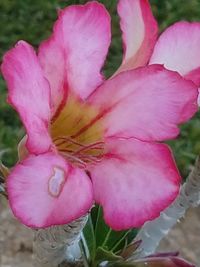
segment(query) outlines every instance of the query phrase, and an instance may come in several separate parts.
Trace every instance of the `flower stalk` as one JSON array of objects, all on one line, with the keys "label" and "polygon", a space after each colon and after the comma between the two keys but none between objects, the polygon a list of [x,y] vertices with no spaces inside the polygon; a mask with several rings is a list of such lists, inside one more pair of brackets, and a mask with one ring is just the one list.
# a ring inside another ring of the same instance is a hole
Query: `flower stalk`
[{"label": "flower stalk", "polygon": [[74,264],[75,259],[74,256],[76,253],[78,242],[80,238],[82,230],[87,222],[88,217],[87,215],[78,219],[67,225],[55,226],[44,229],[37,230],[35,233],[33,248],[35,256],[35,262],[36,266],[41,267],[46,267],[44,266],[52,267],[65,266],[62,262],[66,259],[70,264]]},{"label": "flower stalk", "polygon": [[190,207],[197,207],[200,203],[200,158],[198,157],[196,161],[195,165],[188,178],[181,188],[179,195],[173,203],[166,209],[161,213],[159,217],[152,221],[146,222],[139,232],[137,236],[136,235],[136,240],[142,240],[141,246],[138,254],[133,256],[135,258],[146,256],[150,255],[150,254],[154,253],[160,242],[168,233],[173,226],[185,215],[186,210]]}]

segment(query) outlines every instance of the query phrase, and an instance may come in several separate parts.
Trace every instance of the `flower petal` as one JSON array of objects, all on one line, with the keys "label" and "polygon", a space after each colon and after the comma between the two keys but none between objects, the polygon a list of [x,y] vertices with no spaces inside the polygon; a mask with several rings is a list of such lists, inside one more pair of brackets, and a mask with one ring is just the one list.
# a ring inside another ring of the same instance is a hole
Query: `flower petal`
[{"label": "flower petal", "polygon": [[66,85],[80,96],[80,97],[85,98],[102,82],[102,76],[100,71],[105,59],[110,43],[111,36],[110,21],[110,17],[103,5],[96,2],[90,2],[85,5],[74,6],[72,5],[59,12],[59,18],[54,27],[54,31],[52,37],[41,45],[39,51],[39,55],[40,61],[45,72],[46,77],[50,81],[54,106],[60,101],[60,97],[61,91],[66,90]]},{"label": "flower petal", "polygon": [[133,137],[148,141],[155,140],[160,141],[176,137],[179,133],[178,124],[185,122],[197,111],[197,101],[198,89],[192,82],[184,79],[176,73],[166,70],[161,65],[153,65],[124,72],[107,81],[94,92],[89,99],[92,104],[99,108],[100,112],[99,119],[102,119],[106,129],[105,136],[115,136],[128,138]]},{"label": "flower petal", "polygon": [[117,72],[133,69],[138,67],[146,65],[152,53],[157,37],[158,28],[156,20],[153,16],[149,2],[146,0],[120,0],[118,6],[118,11],[120,18],[120,24],[123,34],[124,58],[121,66]]},{"label": "flower petal", "polygon": [[200,106],[200,87],[198,90],[199,95],[198,93],[198,97],[197,101],[199,108]]},{"label": "flower petal", "polygon": [[65,59],[63,54],[63,50],[61,46],[57,43],[56,39],[53,35],[49,40],[45,41],[40,45],[38,53],[38,57],[43,70],[44,74],[50,85],[51,93],[52,112],[54,115],[60,105],[64,104],[66,100],[66,98],[68,94],[68,87],[66,77],[65,63]]},{"label": "flower petal", "polygon": [[160,144],[142,142],[136,139],[122,140],[113,138],[107,142],[107,154],[104,160],[98,165],[94,166],[91,170],[91,176],[93,184],[96,202],[103,206],[105,220],[109,226],[116,230],[128,229],[134,227],[140,227],[145,221],[155,219],[162,210],[166,208],[176,197],[179,191],[180,181],[180,177],[172,156],[170,151],[166,145]]},{"label": "flower petal", "polygon": [[200,41],[200,23],[178,22],[173,25],[163,32],[158,41],[156,45],[152,56],[150,60],[150,64],[156,64],[154,63],[163,64],[168,69],[178,71],[181,75],[185,76],[190,75],[188,78],[200,85],[200,51],[199,47]]},{"label": "flower petal", "polygon": [[33,48],[27,43],[21,40],[14,48],[7,52],[4,57],[2,67],[1,67],[3,75],[7,83],[9,92],[8,97],[9,103],[17,110],[20,115],[28,135],[27,146],[32,153],[42,153],[49,150],[51,143],[51,139],[48,132],[48,125],[50,118],[50,91],[48,83],[43,76],[42,71]]},{"label": "flower petal", "polygon": [[31,155],[26,159],[18,164],[13,170],[9,176],[7,182],[7,186],[10,204],[14,214],[21,222],[30,227],[39,228],[47,227],[53,225],[66,224],[82,216],[88,211],[92,204],[93,200],[91,183],[87,175],[79,169],[76,169],[70,166],[64,159],[57,155],[51,153],[48,153],[37,156]]},{"label": "flower petal", "polygon": [[185,260],[178,257],[167,257],[169,258],[161,257],[148,257],[143,259],[134,261],[133,266],[136,267],[195,267],[194,265],[186,261]]}]

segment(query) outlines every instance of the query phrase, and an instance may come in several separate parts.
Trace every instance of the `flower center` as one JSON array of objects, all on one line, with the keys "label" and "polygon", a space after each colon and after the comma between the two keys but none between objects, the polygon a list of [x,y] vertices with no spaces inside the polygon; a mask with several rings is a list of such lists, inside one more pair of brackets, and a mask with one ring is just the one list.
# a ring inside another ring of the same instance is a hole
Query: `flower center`
[{"label": "flower center", "polygon": [[102,158],[104,154],[103,128],[102,125],[101,120],[98,119],[98,111],[94,108],[87,104],[82,102],[74,97],[70,96],[68,99],[66,104],[61,111],[57,117],[52,121],[51,128],[51,135],[54,143],[61,155],[63,156],[74,165],[78,166],[82,168],[86,169],[88,164],[93,164],[99,162]]}]

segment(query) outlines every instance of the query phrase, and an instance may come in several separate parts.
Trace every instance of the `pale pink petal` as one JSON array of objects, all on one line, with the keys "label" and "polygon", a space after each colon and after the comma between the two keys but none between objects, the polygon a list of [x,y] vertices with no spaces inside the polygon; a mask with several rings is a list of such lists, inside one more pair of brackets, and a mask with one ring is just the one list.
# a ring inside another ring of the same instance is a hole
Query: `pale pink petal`
[{"label": "pale pink petal", "polygon": [[93,200],[92,189],[90,180],[83,170],[72,168],[64,159],[57,155],[51,153],[47,153],[42,155],[36,156],[31,155],[26,159],[18,164],[12,171],[7,180],[7,186],[10,204],[14,215],[24,224],[31,227],[37,228],[69,223],[85,214],[91,207]]},{"label": "pale pink petal", "polygon": [[102,82],[102,76],[100,71],[105,59],[111,39],[110,20],[110,16],[102,4],[95,2],[90,2],[85,5],[71,6],[66,8],[59,13],[59,18],[54,27],[54,31],[52,37],[47,41],[42,44],[39,50],[39,58],[47,79],[50,81],[54,107],[61,101],[61,97],[66,89],[67,86],[80,96],[80,97],[85,98]]},{"label": "pale pink petal", "polygon": [[177,257],[176,257],[170,256],[172,257],[148,257],[134,261],[134,267],[196,267],[193,264],[188,262],[181,258]]},{"label": "pale pink petal", "polygon": [[134,139],[124,140],[110,139],[107,144],[107,154],[102,162],[91,169],[91,176],[93,184],[96,202],[103,206],[105,220],[109,226],[116,230],[128,229],[134,227],[140,227],[145,221],[155,219],[162,210],[166,208],[176,197],[179,191],[180,181],[180,177],[169,148],[163,144],[147,143]]},{"label": "pale pink petal", "polygon": [[105,136],[116,136],[125,138],[134,137],[144,140],[159,140],[159,141],[176,137],[179,132],[178,124],[183,123],[193,116],[197,109],[197,101],[198,89],[193,82],[184,79],[179,74],[165,69],[160,65],[153,65],[124,72],[107,81],[94,92],[89,99],[92,104],[99,108],[98,120],[102,120],[105,127]]},{"label": "pale pink petal", "polygon": [[152,53],[157,37],[158,28],[157,23],[152,13],[150,5],[148,0],[120,0],[118,6],[118,11],[120,18],[120,24],[123,35],[122,36],[123,40],[124,52],[124,56],[123,61],[121,66],[117,72],[133,69],[142,66],[146,65]]},{"label": "pale pink petal", "polygon": [[67,95],[68,95],[68,87],[66,73],[65,59],[65,55],[63,51],[62,43],[60,44],[56,40],[56,39],[53,35],[49,40],[45,41],[40,45],[38,55],[39,60],[42,67],[45,76],[49,82],[51,91],[52,114],[56,114],[55,113],[59,106],[65,103]]},{"label": "pale pink petal", "polygon": [[51,139],[48,132],[48,125],[50,118],[50,93],[49,84],[43,76],[42,71],[33,48],[27,43],[21,40],[16,46],[5,54],[1,68],[4,77],[8,86],[8,101],[17,111],[19,113],[28,134],[27,147],[33,153],[42,153],[49,150],[51,143]]},{"label": "pale pink petal", "polygon": [[199,47],[200,41],[200,23],[178,22],[173,25],[163,32],[158,41],[156,45],[152,56],[149,64],[156,64],[154,63],[163,64],[167,68],[171,70],[177,71],[183,76],[185,76],[200,85],[200,51]]},{"label": "pale pink petal", "polygon": [[199,108],[200,106],[200,89],[199,87],[198,93],[198,97],[197,101]]}]

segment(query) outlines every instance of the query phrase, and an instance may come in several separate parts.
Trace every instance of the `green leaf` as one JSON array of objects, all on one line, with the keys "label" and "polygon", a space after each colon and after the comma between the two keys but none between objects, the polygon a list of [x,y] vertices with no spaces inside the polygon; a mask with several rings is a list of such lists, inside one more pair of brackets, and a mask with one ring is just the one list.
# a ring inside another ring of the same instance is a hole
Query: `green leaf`
[{"label": "green leaf", "polygon": [[130,229],[132,230],[125,231],[121,231],[121,235],[122,234],[116,242],[112,248],[113,253],[114,252],[117,252],[123,249],[132,242],[135,237],[137,234],[138,230],[136,229]]},{"label": "green leaf", "polygon": [[115,262],[113,261],[118,261],[122,260],[122,257],[120,256],[118,256],[111,252],[104,249],[105,248],[100,247],[98,248],[97,248],[96,252],[95,263],[97,263],[97,264],[104,261]]},{"label": "green leaf", "polygon": [[95,230],[96,246],[99,247],[103,247],[108,250],[113,250],[113,247],[123,238],[127,235],[127,231],[114,231],[108,226],[106,224],[103,217],[103,212],[101,207],[99,206],[92,211],[92,214],[93,224],[95,224]]},{"label": "green leaf", "polygon": [[113,230],[108,226],[106,224],[103,217],[103,212],[101,207],[99,206],[95,206],[92,210],[91,214],[93,225],[95,231],[96,247],[102,247],[107,250],[114,252],[118,252],[118,251],[123,249],[125,245],[126,245],[130,244],[133,240],[137,233],[137,229],[133,229],[125,231],[115,231]]},{"label": "green leaf", "polygon": [[[91,216],[89,216],[87,223],[83,230],[84,240],[87,246],[87,249],[84,250],[87,250],[88,248],[89,255],[89,259],[87,260],[92,261],[95,257],[96,246],[96,242],[94,232]],[[84,242],[83,243],[84,245]]]},{"label": "green leaf", "polygon": [[[110,229],[109,226],[106,225],[103,218],[103,212],[101,207],[99,206],[97,206],[97,208],[93,210],[92,208],[92,214],[93,221],[95,224],[95,231],[96,247],[101,247],[104,242],[106,238],[109,233]],[[93,211],[94,213],[95,211],[95,216],[94,215]],[[96,218],[94,217],[96,216]]]},{"label": "green leaf", "polygon": [[137,250],[141,244],[142,240],[138,240],[140,241],[137,241],[128,245],[129,246],[123,247],[125,248],[121,251],[120,256],[125,260],[129,259]]},{"label": "green leaf", "polygon": [[90,215],[91,213],[92,224],[93,222],[93,228],[95,232],[96,226],[96,225],[98,217],[99,213],[98,215],[99,211],[99,207],[100,206],[96,205],[92,208]]}]

